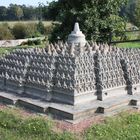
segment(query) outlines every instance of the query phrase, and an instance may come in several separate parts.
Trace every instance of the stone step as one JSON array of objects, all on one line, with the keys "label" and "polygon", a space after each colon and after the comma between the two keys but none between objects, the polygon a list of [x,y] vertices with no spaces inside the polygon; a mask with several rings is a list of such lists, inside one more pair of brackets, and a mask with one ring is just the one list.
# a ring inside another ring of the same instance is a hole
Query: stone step
[{"label": "stone step", "polygon": [[130,104],[133,106],[140,106],[140,95],[139,94],[135,94],[132,99]]},{"label": "stone step", "polygon": [[45,103],[44,105],[40,103],[42,102],[38,100],[34,100],[28,99],[29,100],[25,99],[20,99],[18,100],[17,101],[16,105],[20,107],[22,107],[29,110],[38,112],[39,113],[45,113],[48,107]]},{"label": "stone step", "polygon": [[13,94],[6,92],[8,93],[4,92],[0,92],[0,102],[8,104],[15,105],[20,107],[24,107],[26,109],[33,110],[31,111],[36,111],[40,113],[45,113],[45,112],[48,107],[48,103],[35,99],[24,97],[19,96],[15,94]]},{"label": "stone step", "polygon": [[104,115],[104,116],[109,117],[116,115],[124,111],[125,111],[129,110],[133,108],[133,107],[129,105],[127,106],[122,106],[118,108],[116,108],[116,109],[109,112],[105,112]]},{"label": "stone step", "polygon": [[117,97],[113,99],[110,99],[112,98],[106,100],[101,103],[99,107],[98,107],[96,112],[99,113],[105,113],[110,112],[114,110],[116,110],[120,108],[122,108],[126,106],[132,105],[133,106],[134,104],[137,105],[136,102],[137,101],[133,99],[137,98],[137,100],[140,104],[140,95],[134,95],[136,96],[130,95],[126,95],[124,96]]},{"label": "stone step", "polygon": [[0,92],[0,102],[6,104],[15,105],[18,99],[17,97],[12,94],[7,93],[3,92]]},{"label": "stone step", "polygon": [[140,104],[140,96],[139,94],[133,95],[125,95],[113,98],[107,98],[107,99],[103,101],[95,100],[92,102],[90,102],[82,104],[75,105],[75,106],[62,103],[42,101],[43,100],[33,99],[28,97],[22,97],[13,93],[4,92],[0,92],[0,102],[3,102],[9,104],[16,105],[22,107],[26,109],[32,110],[37,112],[46,114],[51,116],[57,119],[62,119],[69,122],[74,124],[79,122],[85,119],[90,118],[95,116],[100,115],[106,116],[116,114],[119,112],[135,107],[139,108]]}]

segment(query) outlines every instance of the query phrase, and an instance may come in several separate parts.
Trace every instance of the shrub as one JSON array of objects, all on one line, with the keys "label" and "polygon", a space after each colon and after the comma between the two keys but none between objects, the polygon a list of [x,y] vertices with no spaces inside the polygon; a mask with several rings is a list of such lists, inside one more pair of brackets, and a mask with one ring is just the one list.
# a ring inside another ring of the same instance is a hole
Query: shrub
[{"label": "shrub", "polygon": [[45,28],[44,25],[42,21],[39,21],[37,25],[37,29],[39,33],[40,32],[42,34],[46,33],[45,32]]},{"label": "shrub", "polygon": [[27,44],[30,46],[31,45],[41,45],[41,43],[42,43],[40,39],[36,39],[38,40],[28,40]]},{"label": "shrub", "polygon": [[12,34],[8,24],[6,23],[1,25],[0,26],[0,33],[1,31],[0,36],[0,40],[5,40],[14,39],[14,36]]},{"label": "shrub", "polygon": [[54,26],[45,26],[44,29],[44,34],[47,35],[51,34],[54,28]]},{"label": "shrub", "polygon": [[26,24],[26,36],[30,38],[39,37],[40,35],[39,31],[37,29],[37,25],[34,23],[28,23],[30,24]]},{"label": "shrub", "polygon": [[27,29],[25,25],[26,24],[20,23],[18,23],[14,25],[13,30],[13,35],[14,35],[16,39],[22,39],[26,38],[27,34]]},{"label": "shrub", "polygon": [[39,33],[37,24],[33,23],[26,24],[20,23],[18,23],[14,25],[13,30],[13,34],[17,40],[18,39],[31,38],[32,38],[41,36],[40,31]]}]

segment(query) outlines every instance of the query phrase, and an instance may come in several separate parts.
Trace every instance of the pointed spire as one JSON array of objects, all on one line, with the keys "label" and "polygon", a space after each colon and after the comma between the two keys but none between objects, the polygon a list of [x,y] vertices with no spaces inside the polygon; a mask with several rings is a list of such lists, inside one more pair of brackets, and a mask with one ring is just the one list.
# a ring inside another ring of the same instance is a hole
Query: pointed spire
[{"label": "pointed spire", "polygon": [[48,44],[47,51],[50,56],[52,54],[51,50],[51,46],[49,45]]},{"label": "pointed spire", "polygon": [[74,31],[75,33],[80,32],[81,32],[79,27],[79,23],[75,23],[74,27]]}]

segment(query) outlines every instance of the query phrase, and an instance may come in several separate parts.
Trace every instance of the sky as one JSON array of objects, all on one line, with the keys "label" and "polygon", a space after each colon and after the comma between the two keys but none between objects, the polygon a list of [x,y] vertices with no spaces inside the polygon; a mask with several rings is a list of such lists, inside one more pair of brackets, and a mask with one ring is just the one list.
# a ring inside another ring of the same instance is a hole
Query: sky
[{"label": "sky", "polygon": [[54,0],[0,0],[0,6],[7,6],[12,3],[12,4],[16,4],[20,5],[24,4],[28,6],[28,5],[37,6],[38,6],[39,1],[40,3],[44,3],[46,6],[46,3],[47,1],[50,2]]}]

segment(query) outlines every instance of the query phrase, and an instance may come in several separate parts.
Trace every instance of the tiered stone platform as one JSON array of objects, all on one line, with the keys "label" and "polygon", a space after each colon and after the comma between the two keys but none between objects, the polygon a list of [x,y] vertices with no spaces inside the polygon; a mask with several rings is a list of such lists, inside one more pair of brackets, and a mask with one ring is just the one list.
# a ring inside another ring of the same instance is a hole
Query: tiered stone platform
[{"label": "tiered stone platform", "polygon": [[90,119],[90,117],[93,117],[98,115],[109,116],[114,115],[122,111],[127,110],[132,108],[139,109],[140,105],[140,96],[139,94],[133,95],[126,95],[114,98],[114,99],[109,98],[103,102],[98,100],[93,101],[86,104],[80,104],[75,106],[63,104],[63,103],[48,102],[37,99],[35,99],[27,97],[22,97],[18,95],[4,92],[1,91],[0,94],[0,102],[1,102],[5,104],[13,105],[24,108],[30,110],[40,113],[46,114],[51,116],[56,119],[61,119],[74,124],[79,122],[85,119]]}]

